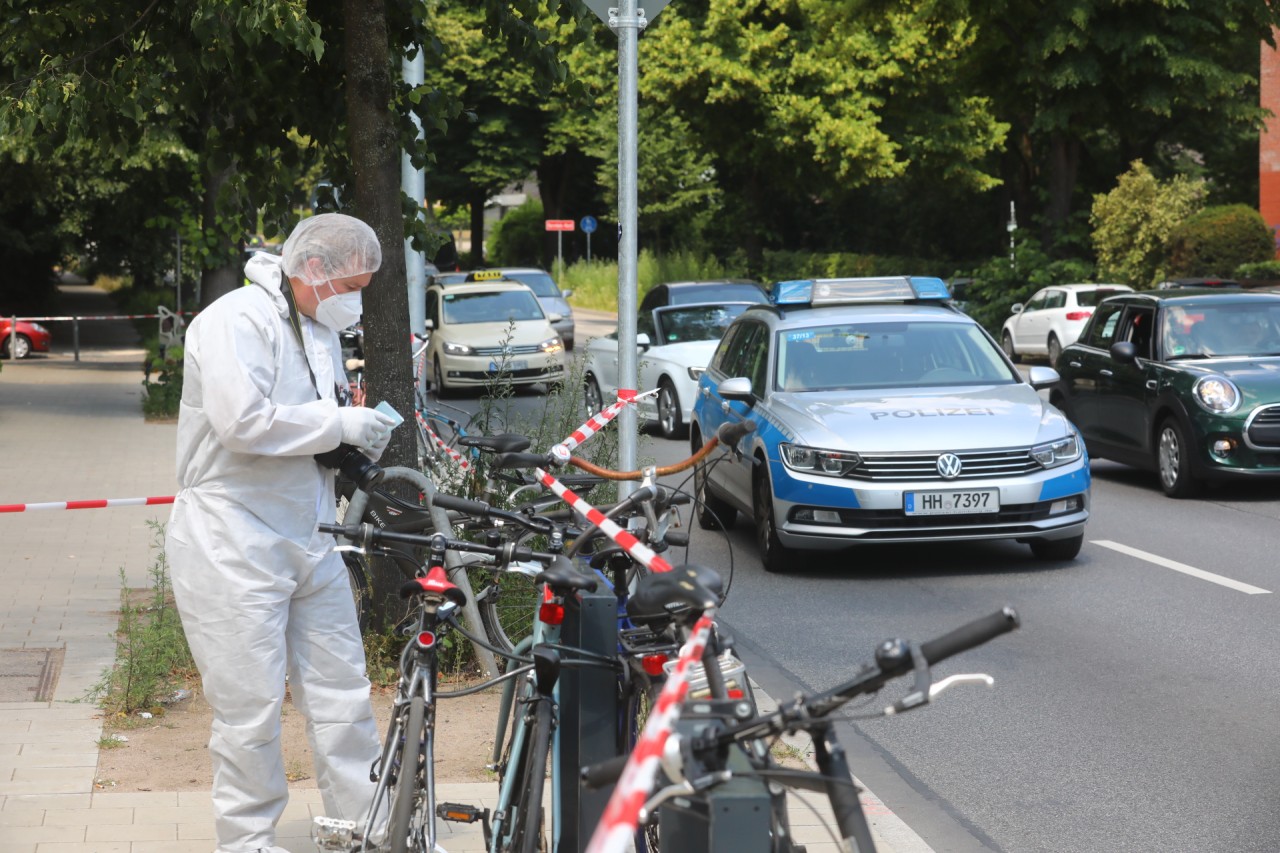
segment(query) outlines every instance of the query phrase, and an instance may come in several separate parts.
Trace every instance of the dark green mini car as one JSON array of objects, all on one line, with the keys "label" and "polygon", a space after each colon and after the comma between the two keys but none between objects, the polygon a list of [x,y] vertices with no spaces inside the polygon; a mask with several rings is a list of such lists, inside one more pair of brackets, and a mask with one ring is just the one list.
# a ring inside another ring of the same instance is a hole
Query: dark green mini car
[{"label": "dark green mini car", "polygon": [[1163,491],[1171,497],[1192,496],[1205,481],[1253,477],[1280,478],[1280,292],[1178,289],[1127,294],[1103,300],[1076,343],[1064,348],[1055,365],[1062,381],[1051,393],[1051,401],[1066,413],[1083,435],[1090,455],[1157,471]]}]

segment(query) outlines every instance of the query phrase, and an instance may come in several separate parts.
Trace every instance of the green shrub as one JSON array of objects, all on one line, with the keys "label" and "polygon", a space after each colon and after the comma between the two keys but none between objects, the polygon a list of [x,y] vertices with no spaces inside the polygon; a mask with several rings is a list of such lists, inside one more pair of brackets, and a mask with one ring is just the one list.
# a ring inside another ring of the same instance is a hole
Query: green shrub
[{"label": "green shrub", "polygon": [[[678,250],[661,256],[647,250],[641,250],[637,262],[638,300],[657,284],[676,281],[748,277],[745,264],[741,259],[722,260],[713,255],[687,250]],[[567,267],[559,282],[561,287],[573,289],[572,303],[578,307],[601,310],[617,311],[618,267],[616,261],[591,260],[575,262]]]},{"label": "green shrub", "polygon": [[1202,207],[1207,193],[1206,181],[1178,176],[1167,182],[1158,180],[1141,160],[1133,161],[1129,171],[1120,176],[1116,187],[1108,193],[1094,196],[1090,220],[1093,227],[1092,239],[1098,262],[1098,275],[1101,280],[1128,284],[1138,289],[1145,289],[1168,277],[1168,251],[1170,237],[1177,226]]},{"label": "green shrub", "polygon": [[1170,234],[1169,273],[1171,277],[1196,277],[1226,275],[1241,265],[1272,260],[1275,254],[1274,236],[1259,213],[1247,205],[1236,204],[1209,207],[1189,217]]},{"label": "green shrub", "polygon": [[887,275],[900,275],[945,276],[954,265],[940,260],[899,256],[886,256],[840,252],[820,253],[801,251],[773,251],[765,250],[760,278],[769,283],[780,281],[809,278],[864,277]]},{"label": "green shrub", "polygon": [[[144,366],[144,379],[143,414],[148,419],[165,419],[178,417],[183,385],[183,364],[184,352],[182,347],[167,347],[161,355],[158,344],[150,343],[148,350],[148,356]],[[152,381],[153,371],[157,377]]]},{"label": "green shrub", "polygon": [[1273,280],[1280,280],[1280,260],[1268,260],[1242,264],[1234,270],[1234,277],[1238,279]]},{"label": "green shrub", "polygon": [[973,279],[969,290],[967,312],[995,336],[999,335],[1004,322],[1009,316],[1011,306],[1017,302],[1024,302],[1043,287],[1058,284],[1093,281],[1093,266],[1087,262],[1076,259],[1052,260],[1032,237],[1017,245],[1014,264],[1005,256],[995,257],[976,269],[962,274]]},{"label": "green shrub", "polygon": [[539,199],[531,199],[509,212],[493,226],[487,245],[487,255],[492,266],[520,266],[524,265],[539,266],[543,265],[543,253],[545,234],[544,209]]}]

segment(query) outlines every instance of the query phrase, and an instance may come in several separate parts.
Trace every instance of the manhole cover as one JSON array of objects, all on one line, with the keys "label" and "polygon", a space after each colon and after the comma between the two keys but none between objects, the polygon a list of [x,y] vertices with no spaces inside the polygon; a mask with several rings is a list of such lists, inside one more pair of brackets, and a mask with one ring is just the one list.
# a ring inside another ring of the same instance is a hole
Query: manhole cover
[{"label": "manhole cover", "polygon": [[51,649],[0,650],[0,703],[33,702],[51,701],[56,686],[65,649]]}]

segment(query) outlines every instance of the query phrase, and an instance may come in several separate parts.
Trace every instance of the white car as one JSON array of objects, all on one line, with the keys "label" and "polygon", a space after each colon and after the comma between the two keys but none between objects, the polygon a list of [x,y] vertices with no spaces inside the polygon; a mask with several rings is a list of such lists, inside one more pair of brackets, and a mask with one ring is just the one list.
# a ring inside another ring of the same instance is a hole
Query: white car
[{"label": "white car", "polygon": [[[637,323],[638,365],[638,391],[658,390],[656,397],[646,397],[638,404],[641,419],[656,420],[665,438],[683,438],[689,422],[699,379],[729,324],[752,303],[731,302],[675,305],[640,312]],[[615,400],[618,392],[618,336],[616,331],[608,335],[592,339],[585,348],[584,399],[589,412],[594,413]]]},{"label": "white car", "polygon": [[1015,362],[1023,355],[1047,356],[1050,365],[1054,365],[1062,349],[1075,342],[1095,308],[1102,299],[1120,292],[1131,292],[1132,288],[1122,284],[1079,283],[1050,286],[1039,291],[1025,304],[1017,303],[1011,307],[1012,315],[1003,324],[1001,344],[1006,354]]},{"label": "white car", "polygon": [[453,389],[484,386],[503,369],[515,385],[561,381],[564,375],[563,342],[550,326],[559,316],[545,314],[532,290],[524,284],[507,281],[490,281],[481,283],[428,287],[426,295],[426,327],[429,333],[426,356],[431,382],[438,396],[447,396]]}]

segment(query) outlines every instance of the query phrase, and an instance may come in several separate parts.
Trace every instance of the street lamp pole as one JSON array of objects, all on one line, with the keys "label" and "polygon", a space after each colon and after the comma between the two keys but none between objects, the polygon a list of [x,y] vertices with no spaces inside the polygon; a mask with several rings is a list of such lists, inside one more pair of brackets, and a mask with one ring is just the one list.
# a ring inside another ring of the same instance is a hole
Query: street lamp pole
[{"label": "street lamp pole", "polygon": [[1011,200],[1009,220],[1006,227],[1009,234],[1010,244],[1010,258],[1011,270],[1016,271],[1015,244],[1015,234],[1017,227],[1015,207],[1015,203]]}]

